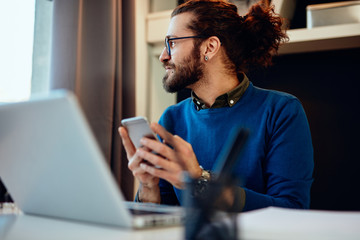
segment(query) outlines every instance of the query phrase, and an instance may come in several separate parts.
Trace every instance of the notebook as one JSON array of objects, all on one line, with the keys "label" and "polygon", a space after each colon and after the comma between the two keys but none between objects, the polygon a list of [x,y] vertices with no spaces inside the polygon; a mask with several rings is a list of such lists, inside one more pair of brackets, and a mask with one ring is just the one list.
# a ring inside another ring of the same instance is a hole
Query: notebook
[{"label": "notebook", "polygon": [[83,114],[76,98],[70,91],[56,90],[45,96],[34,97],[27,101],[0,105],[0,177],[18,207],[26,214],[43,216],[130,228],[139,228],[181,224],[184,218],[185,211],[180,207],[151,204],[144,204],[124,201],[123,196],[115,181],[93,134]]}]

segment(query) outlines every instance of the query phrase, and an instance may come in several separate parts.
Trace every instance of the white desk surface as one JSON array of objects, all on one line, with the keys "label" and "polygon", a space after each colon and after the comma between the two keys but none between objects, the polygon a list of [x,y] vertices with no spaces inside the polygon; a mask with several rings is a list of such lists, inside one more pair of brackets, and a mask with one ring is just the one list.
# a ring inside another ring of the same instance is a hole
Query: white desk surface
[{"label": "white desk surface", "polygon": [[84,239],[89,240],[95,239],[98,240],[123,240],[127,239],[136,240],[143,240],[178,239],[183,239],[183,227],[173,227],[142,230],[134,230],[111,227],[75,222],[39,217],[27,215],[13,216],[15,215],[2,215],[0,218],[0,239],[5,240],[76,240]]},{"label": "white desk surface", "polygon": [[[304,210],[290,210],[270,207],[265,209],[240,214],[238,218],[241,239],[275,239],[279,240],[284,239],[312,239],[316,240],[329,239],[356,239],[360,239],[360,212],[343,212]],[[16,215],[4,214],[0,216],[0,240],[24,240],[22,239],[35,240],[57,240],[88,239],[86,240],[99,239],[110,240],[114,239],[149,240],[174,239],[172,240],[184,239],[184,229],[182,226],[141,230],[130,230],[61,220],[25,215]]]}]

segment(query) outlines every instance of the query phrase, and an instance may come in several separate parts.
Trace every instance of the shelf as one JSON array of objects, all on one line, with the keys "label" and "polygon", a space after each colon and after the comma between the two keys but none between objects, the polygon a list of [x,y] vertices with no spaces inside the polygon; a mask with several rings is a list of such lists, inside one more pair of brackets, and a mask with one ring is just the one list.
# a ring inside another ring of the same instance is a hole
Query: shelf
[{"label": "shelf", "polygon": [[[326,26],[317,27],[310,29],[296,29],[287,31],[290,41],[280,46],[279,51],[279,55],[299,53],[345,49],[354,48],[360,48],[360,23],[352,23],[354,24],[349,24]],[[162,12],[152,13],[147,16],[147,44],[163,44],[164,39],[170,20],[171,11],[164,11]]]},{"label": "shelf", "polygon": [[352,23],[354,24],[349,24],[326,26],[318,27],[310,29],[296,29],[287,32],[291,41],[279,47],[279,54],[289,54],[310,52],[323,51],[336,50],[354,48],[360,48],[360,23]]}]

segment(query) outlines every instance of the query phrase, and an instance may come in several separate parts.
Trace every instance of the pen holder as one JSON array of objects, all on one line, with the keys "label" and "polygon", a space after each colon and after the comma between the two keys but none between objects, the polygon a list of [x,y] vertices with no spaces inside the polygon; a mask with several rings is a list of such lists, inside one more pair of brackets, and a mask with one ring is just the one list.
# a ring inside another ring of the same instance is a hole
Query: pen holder
[{"label": "pen holder", "polygon": [[228,206],[221,204],[227,202],[222,199],[224,189],[231,187],[230,185],[215,181],[211,181],[207,182],[206,186],[200,187],[201,191],[199,192],[198,180],[187,177],[186,184],[186,188],[184,196],[184,204],[186,208],[185,229],[185,239],[192,240],[204,239],[209,240],[215,239],[219,240],[224,239],[228,240],[237,239],[237,213],[227,212]]}]

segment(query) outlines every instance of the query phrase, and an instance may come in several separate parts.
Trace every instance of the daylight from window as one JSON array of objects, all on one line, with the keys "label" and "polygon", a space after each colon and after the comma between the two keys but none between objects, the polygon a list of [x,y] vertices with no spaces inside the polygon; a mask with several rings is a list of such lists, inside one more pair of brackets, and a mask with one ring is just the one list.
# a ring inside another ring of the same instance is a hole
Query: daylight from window
[{"label": "daylight from window", "polygon": [[0,54],[0,103],[5,102],[20,101],[29,98],[31,90],[32,55],[33,51],[34,24],[35,8],[35,0],[0,0]]}]

